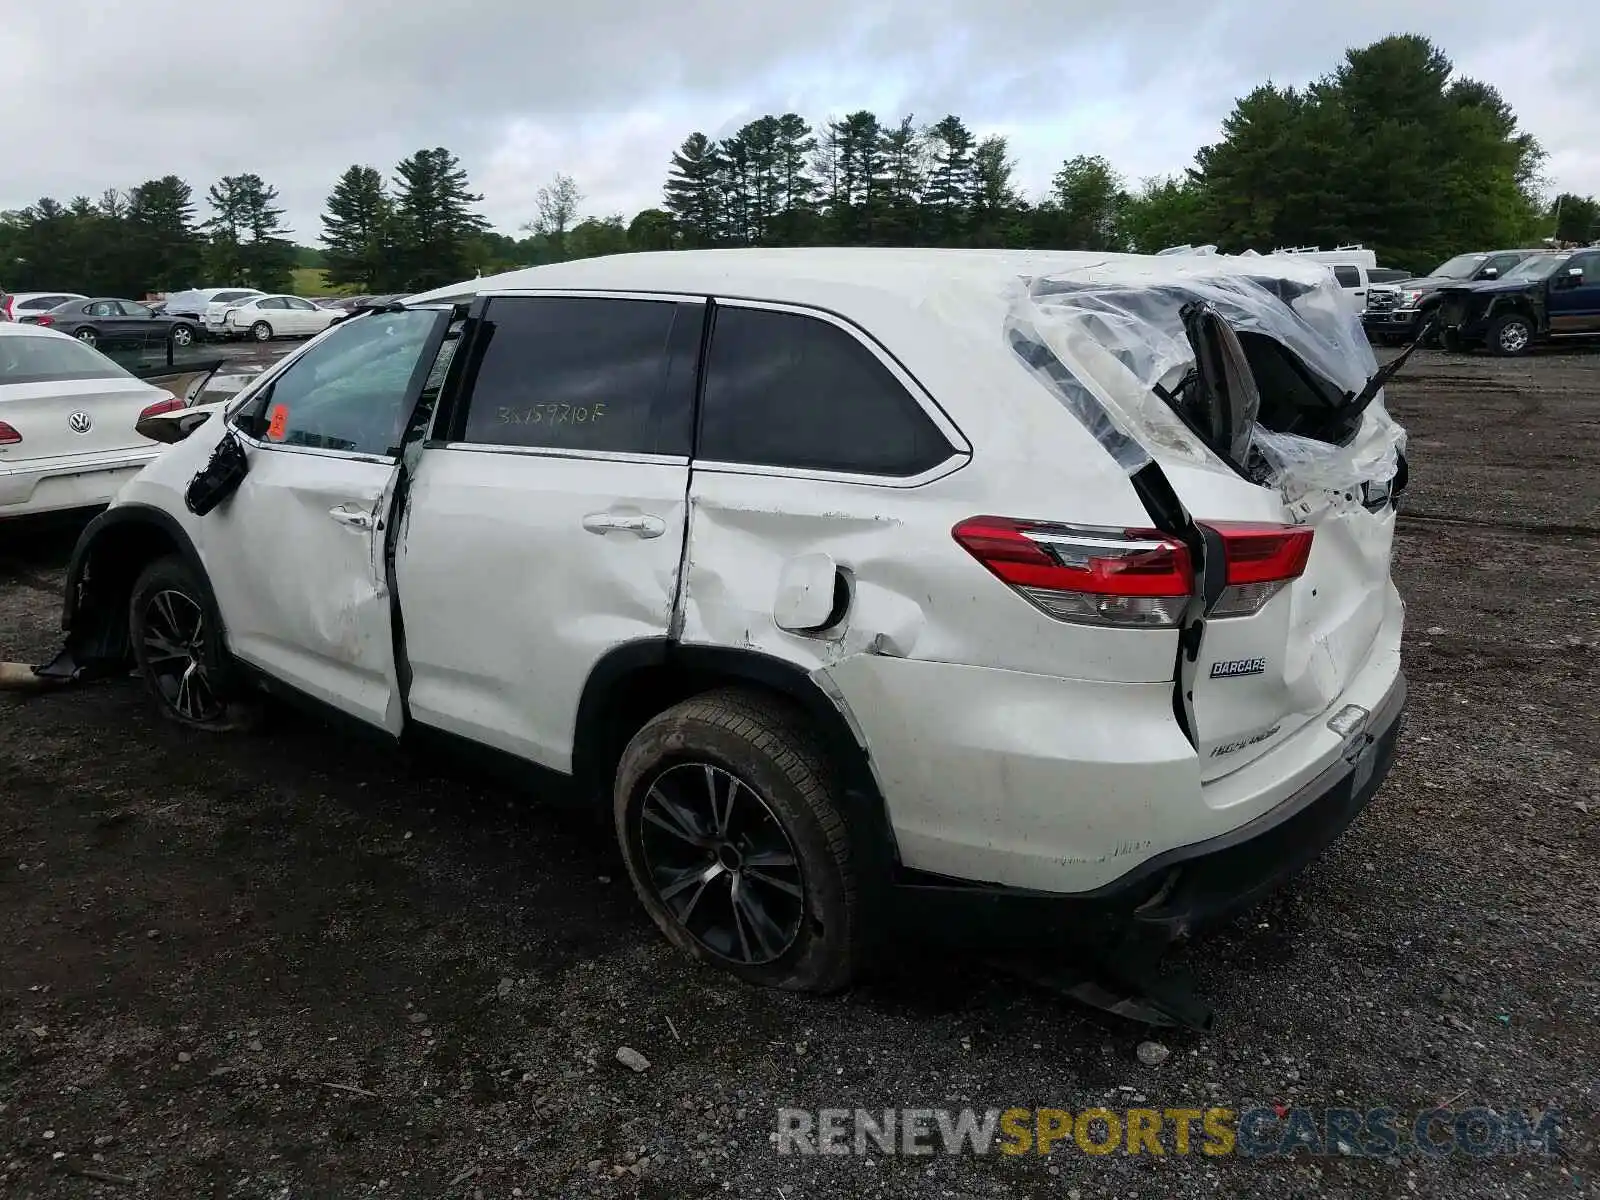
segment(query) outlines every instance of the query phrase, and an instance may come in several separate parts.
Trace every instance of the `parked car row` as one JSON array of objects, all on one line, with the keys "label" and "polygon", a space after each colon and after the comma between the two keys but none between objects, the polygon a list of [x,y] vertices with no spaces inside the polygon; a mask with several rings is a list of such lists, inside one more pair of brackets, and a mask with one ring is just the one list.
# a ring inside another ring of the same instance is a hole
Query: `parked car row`
[{"label": "parked car row", "polygon": [[177,292],[160,301],[148,303],[115,297],[91,297],[69,292],[0,293],[0,321],[29,322],[60,330],[90,344],[158,343],[165,338],[180,349],[207,338],[227,340],[245,338],[257,341],[313,336],[365,306],[382,306],[405,298],[403,294],[325,298],[317,301],[289,294],[271,294],[253,288],[204,288]]},{"label": "parked car row", "polygon": [[1464,253],[1447,260],[1429,274],[1369,288],[1363,322],[1370,336],[1386,344],[1411,341],[1430,328],[1441,345],[1450,350],[1484,349],[1501,356],[1525,355],[1535,344],[1556,338],[1600,335],[1600,246],[1574,250],[1554,251],[1528,248]]}]

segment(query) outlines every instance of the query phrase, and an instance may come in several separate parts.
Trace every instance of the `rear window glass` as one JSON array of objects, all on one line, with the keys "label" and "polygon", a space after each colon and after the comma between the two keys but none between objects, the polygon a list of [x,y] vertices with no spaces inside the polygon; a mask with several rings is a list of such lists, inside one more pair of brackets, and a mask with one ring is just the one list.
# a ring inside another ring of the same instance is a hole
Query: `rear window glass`
[{"label": "rear window glass", "polygon": [[213,298],[213,302],[226,302],[240,299],[257,294],[249,291],[228,291],[217,293]]},{"label": "rear window glass", "polygon": [[601,452],[687,454],[692,413],[694,364],[702,306],[664,301],[566,297],[493,297],[482,316],[480,342],[463,440],[474,443]]},{"label": "rear window glass", "polygon": [[717,311],[709,353],[698,456],[703,460],[872,475],[909,476],[931,469],[953,452],[930,418],[884,364],[861,341],[836,325],[803,314],[724,306]]},{"label": "rear window glass", "polygon": [[1342,287],[1353,288],[1360,286],[1360,273],[1354,266],[1334,266],[1334,272],[1337,280]]},{"label": "rear window glass", "polygon": [[24,336],[0,336],[0,385],[94,379],[131,378],[129,373],[97,351],[73,339],[60,337]]}]

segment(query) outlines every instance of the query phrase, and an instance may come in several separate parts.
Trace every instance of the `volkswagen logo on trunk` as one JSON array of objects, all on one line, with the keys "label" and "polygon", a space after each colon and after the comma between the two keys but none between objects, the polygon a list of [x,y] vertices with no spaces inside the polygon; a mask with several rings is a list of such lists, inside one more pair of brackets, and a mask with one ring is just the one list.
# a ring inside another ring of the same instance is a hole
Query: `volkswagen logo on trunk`
[{"label": "volkswagen logo on trunk", "polygon": [[91,415],[85,411],[79,410],[69,414],[68,423],[70,429],[79,434],[86,434],[91,430],[93,423]]}]

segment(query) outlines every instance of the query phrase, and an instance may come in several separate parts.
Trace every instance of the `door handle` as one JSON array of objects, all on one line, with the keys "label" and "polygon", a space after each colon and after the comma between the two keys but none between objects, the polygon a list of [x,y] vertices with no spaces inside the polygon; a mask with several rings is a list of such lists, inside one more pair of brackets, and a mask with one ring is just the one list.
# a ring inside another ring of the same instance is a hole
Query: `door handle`
[{"label": "door handle", "polygon": [[643,539],[655,538],[665,533],[667,524],[660,518],[650,514],[628,515],[606,512],[586,514],[582,520],[582,527],[589,532],[603,535],[612,532],[630,532]]},{"label": "door handle", "polygon": [[360,530],[370,530],[374,528],[376,523],[374,516],[369,512],[343,505],[339,505],[329,510],[329,516],[338,523]]}]

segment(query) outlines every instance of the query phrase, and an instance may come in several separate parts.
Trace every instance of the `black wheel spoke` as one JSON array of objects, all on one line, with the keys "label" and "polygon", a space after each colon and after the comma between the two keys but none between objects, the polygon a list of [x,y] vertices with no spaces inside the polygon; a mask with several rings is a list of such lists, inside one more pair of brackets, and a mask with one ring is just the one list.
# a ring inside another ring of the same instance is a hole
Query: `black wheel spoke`
[{"label": "black wheel spoke", "polygon": [[709,846],[710,840],[699,828],[694,815],[682,806],[673,802],[655,788],[646,797],[644,809],[644,819],[673,836],[695,847],[704,848]]},{"label": "black wheel spoke", "polygon": [[745,935],[746,928],[753,937],[764,961],[775,957],[774,940],[781,944],[786,940],[767,914],[763,906],[753,898],[741,879],[735,878],[731,887],[732,907],[736,923],[739,927],[741,946],[746,950],[746,958],[750,958],[748,940]]},{"label": "black wheel spoke", "polygon": [[774,888],[798,900],[803,898],[803,891],[799,885],[776,877],[749,866],[748,861],[742,873],[745,880],[758,882],[766,886]]},{"label": "black wheel spoke", "polygon": [[782,868],[793,869],[797,866],[795,857],[791,853],[775,850],[754,852],[746,854],[744,858],[744,867],[749,868]]}]

